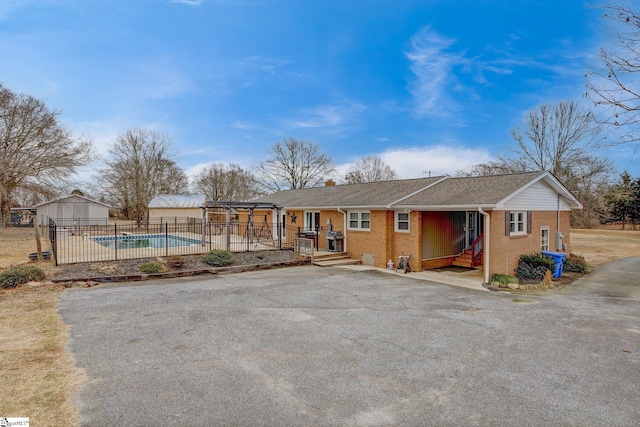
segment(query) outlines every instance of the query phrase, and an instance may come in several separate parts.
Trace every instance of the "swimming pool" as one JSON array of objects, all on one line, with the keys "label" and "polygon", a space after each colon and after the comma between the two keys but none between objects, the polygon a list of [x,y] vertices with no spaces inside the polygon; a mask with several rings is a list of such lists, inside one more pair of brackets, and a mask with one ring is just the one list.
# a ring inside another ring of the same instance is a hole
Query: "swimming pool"
[{"label": "swimming pool", "polygon": [[146,235],[130,235],[99,237],[92,237],[91,240],[101,245],[110,249],[129,249],[150,248],[157,249],[169,247],[181,247],[201,244],[201,240],[171,235],[157,234],[150,234]]}]

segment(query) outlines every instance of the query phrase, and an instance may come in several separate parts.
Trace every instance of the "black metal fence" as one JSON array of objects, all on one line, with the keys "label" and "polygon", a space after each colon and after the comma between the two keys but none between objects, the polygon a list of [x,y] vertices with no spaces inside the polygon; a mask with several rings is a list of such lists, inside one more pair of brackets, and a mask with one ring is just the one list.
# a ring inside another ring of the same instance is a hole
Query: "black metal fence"
[{"label": "black metal fence", "polygon": [[208,222],[203,224],[201,220],[193,218],[189,221],[180,223],[175,221],[153,224],[146,223],[139,227],[135,224],[82,225],[82,221],[70,226],[61,226],[55,221],[49,218],[49,235],[56,264],[120,260],[138,258],[163,257],[174,255],[182,255],[203,254],[215,248],[237,252],[267,250],[291,249],[295,248],[295,239],[302,235],[307,237],[303,230],[297,227],[275,225],[250,222]]}]

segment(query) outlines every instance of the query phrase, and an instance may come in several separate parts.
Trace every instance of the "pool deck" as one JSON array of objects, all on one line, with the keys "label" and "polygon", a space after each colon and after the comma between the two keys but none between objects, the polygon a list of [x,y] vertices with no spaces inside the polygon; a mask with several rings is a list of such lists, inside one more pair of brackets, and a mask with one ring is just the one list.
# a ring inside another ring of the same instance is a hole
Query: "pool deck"
[{"label": "pool deck", "polygon": [[[272,250],[278,246],[278,241],[260,239],[255,241],[249,241],[241,235],[232,234],[228,245],[224,235],[217,235],[214,240],[191,245],[159,248],[146,247],[142,248],[116,249],[106,247],[94,241],[91,237],[108,237],[115,238],[115,236],[92,236],[85,234],[81,236],[69,236],[58,240],[57,264],[65,264],[87,262],[112,261],[127,259],[164,257],[174,255],[191,255],[202,254],[214,249],[226,249],[230,248],[232,252]],[[181,237],[195,240],[201,242],[203,235],[194,233],[171,233],[170,236]],[[135,236],[150,236],[149,232],[138,234],[127,234],[119,237],[135,238]]]}]

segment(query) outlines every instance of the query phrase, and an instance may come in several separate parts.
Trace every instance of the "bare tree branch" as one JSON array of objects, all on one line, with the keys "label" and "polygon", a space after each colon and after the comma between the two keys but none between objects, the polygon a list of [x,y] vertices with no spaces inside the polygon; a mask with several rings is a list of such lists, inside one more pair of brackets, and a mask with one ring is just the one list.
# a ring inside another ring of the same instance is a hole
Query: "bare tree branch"
[{"label": "bare tree branch", "polygon": [[590,69],[586,75],[587,96],[597,108],[599,121],[610,128],[622,131],[621,139],[609,143],[613,145],[640,141],[640,133],[637,128],[640,123],[640,15],[627,6],[604,6],[605,32],[608,36],[608,43],[602,47],[600,53],[601,63],[600,67]]},{"label": "bare tree branch", "polygon": [[345,177],[345,183],[350,184],[356,183],[371,182],[389,180],[396,178],[396,172],[392,169],[378,156],[369,155],[360,158],[347,173]]},{"label": "bare tree branch", "polygon": [[257,189],[257,183],[255,177],[249,172],[242,169],[239,165],[233,164],[225,165],[221,163],[211,165],[199,173],[195,178],[195,186],[197,191],[206,195],[209,201],[248,201],[259,195]]},{"label": "bare tree branch", "polygon": [[109,152],[110,156],[105,162],[105,167],[99,171],[98,179],[104,191],[110,199],[119,205],[127,218],[135,217],[139,226],[148,214],[148,205],[152,198],[159,194],[184,194],[188,192],[188,179],[183,171],[170,158],[171,143],[167,136],[152,130],[137,129],[127,131],[119,135]]},{"label": "bare tree branch", "polygon": [[266,160],[256,165],[256,176],[262,189],[266,192],[273,192],[285,189],[297,189],[316,186],[325,179],[327,175],[335,171],[333,162],[330,156],[320,151],[320,147],[314,143],[289,137],[284,139],[273,146]]},{"label": "bare tree branch", "polygon": [[20,189],[36,194],[51,196],[51,189],[60,187],[77,168],[91,162],[93,153],[91,142],[86,139],[76,138],[58,122],[59,112],[49,110],[42,101],[28,95],[14,93],[0,84],[0,201],[1,223],[6,224],[12,203],[13,194]]}]

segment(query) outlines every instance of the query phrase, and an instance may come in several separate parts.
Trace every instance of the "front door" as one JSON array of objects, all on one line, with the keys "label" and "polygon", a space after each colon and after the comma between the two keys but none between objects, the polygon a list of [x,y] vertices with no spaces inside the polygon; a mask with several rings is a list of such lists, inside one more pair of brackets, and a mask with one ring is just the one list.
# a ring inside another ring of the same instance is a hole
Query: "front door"
[{"label": "front door", "polygon": [[467,211],[466,230],[465,244],[466,248],[471,248],[472,244],[478,236],[478,211]]}]

